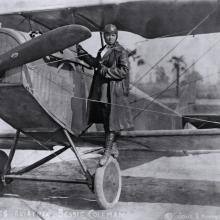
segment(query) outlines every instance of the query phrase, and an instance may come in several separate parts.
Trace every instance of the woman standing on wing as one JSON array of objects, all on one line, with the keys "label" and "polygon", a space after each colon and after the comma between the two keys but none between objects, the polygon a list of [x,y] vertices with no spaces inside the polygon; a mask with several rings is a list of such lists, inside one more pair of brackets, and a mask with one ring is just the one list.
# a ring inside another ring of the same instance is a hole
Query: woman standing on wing
[{"label": "woman standing on wing", "polygon": [[129,63],[126,50],[117,42],[118,34],[117,27],[112,24],[107,24],[104,29],[104,38],[106,45],[99,50],[96,59],[90,55],[79,45],[77,49],[79,57],[91,66],[94,67],[94,74],[88,99],[88,124],[95,123],[101,123],[104,125],[105,135],[105,149],[104,154],[99,163],[102,167],[106,164],[111,155],[117,158],[118,156],[118,152],[116,140],[116,133],[121,130],[126,130],[133,127],[133,120],[131,112],[128,106],[129,78]]}]

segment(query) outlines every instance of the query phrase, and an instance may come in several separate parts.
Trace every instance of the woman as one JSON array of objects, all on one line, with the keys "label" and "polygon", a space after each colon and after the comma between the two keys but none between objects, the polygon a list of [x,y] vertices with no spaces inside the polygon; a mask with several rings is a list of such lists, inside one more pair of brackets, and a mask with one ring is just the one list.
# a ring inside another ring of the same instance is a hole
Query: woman
[{"label": "woman", "polygon": [[104,38],[106,45],[99,50],[96,59],[90,55],[80,46],[77,47],[79,57],[91,66],[94,67],[94,75],[88,99],[88,124],[95,123],[103,123],[106,136],[105,134],[105,150],[103,156],[100,161],[100,165],[104,166],[112,154],[115,157],[119,156],[116,142],[116,133],[121,130],[127,130],[134,126],[131,112],[128,105],[129,80],[129,63],[126,50],[117,42],[118,35],[118,31],[116,26],[112,24],[107,24],[104,29]]}]

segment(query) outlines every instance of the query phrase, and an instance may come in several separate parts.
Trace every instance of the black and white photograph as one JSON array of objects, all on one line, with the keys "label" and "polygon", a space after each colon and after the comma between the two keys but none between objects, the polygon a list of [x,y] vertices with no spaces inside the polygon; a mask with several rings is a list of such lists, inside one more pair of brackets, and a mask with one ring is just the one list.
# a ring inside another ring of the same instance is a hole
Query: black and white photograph
[{"label": "black and white photograph", "polygon": [[220,0],[17,0],[0,0],[0,220],[173,220],[220,220]]}]

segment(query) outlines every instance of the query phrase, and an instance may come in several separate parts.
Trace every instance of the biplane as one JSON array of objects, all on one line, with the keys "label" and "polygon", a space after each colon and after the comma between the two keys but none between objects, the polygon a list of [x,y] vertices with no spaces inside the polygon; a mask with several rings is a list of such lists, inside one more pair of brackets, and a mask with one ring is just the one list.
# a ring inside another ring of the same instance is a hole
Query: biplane
[{"label": "biplane", "polygon": [[[103,133],[99,126],[94,126],[88,129],[86,122],[86,104],[93,71],[89,66],[78,59],[75,45],[89,38],[93,31],[101,32],[104,26],[109,23],[116,24],[119,30],[131,32],[146,38],[152,39],[164,36],[180,36],[220,32],[220,10],[218,1],[212,0],[178,0],[106,1],[82,1],[46,0],[42,2],[29,0],[17,0],[5,1],[1,0],[0,15],[0,108],[0,117],[17,131],[13,134],[0,134],[1,149],[8,148],[13,138],[9,155],[0,150],[1,193],[5,185],[16,179],[26,180],[69,183],[74,184],[85,184],[95,193],[100,207],[107,209],[113,207],[119,200],[121,189],[121,180],[119,163],[112,157],[105,166],[99,167],[92,173],[77,150],[77,146],[88,145],[96,139],[104,140]],[[220,135],[220,115],[196,114],[190,110],[184,114],[172,109],[138,89],[135,85],[131,85],[130,94],[130,107],[133,112],[135,126],[133,131],[120,131],[118,137],[120,144],[125,144],[147,146],[151,148],[177,148],[188,147],[189,150],[205,148],[212,149],[218,148],[218,142]],[[70,148],[76,156],[85,178],[68,181],[44,178],[31,178],[23,175],[63,153]],[[29,149],[34,146],[34,150],[51,150],[56,145],[64,146],[50,155],[34,163],[15,172],[11,171],[11,163],[17,149]],[[184,129],[185,124],[191,124],[199,129]],[[43,33],[39,36],[29,35],[35,31]],[[187,108],[189,101],[184,98],[184,104]]]}]

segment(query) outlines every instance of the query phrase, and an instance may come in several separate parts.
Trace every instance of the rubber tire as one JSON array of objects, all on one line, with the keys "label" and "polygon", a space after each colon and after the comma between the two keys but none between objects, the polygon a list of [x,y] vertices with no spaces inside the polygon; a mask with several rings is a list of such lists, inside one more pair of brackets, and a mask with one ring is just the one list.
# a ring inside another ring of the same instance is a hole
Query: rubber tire
[{"label": "rubber tire", "polygon": [[97,169],[95,173],[94,185],[94,189],[97,201],[97,202],[102,209],[109,209],[116,205],[119,200],[121,192],[122,182],[121,177],[121,173],[119,165],[117,161],[112,157],[111,156],[106,165],[98,168]]},{"label": "rubber tire", "polygon": [[8,160],[8,156],[4,151],[0,150],[0,176],[4,170],[6,164]]},{"label": "rubber tire", "polygon": [[[0,177],[3,172],[4,170],[4,168],[8,160],[8,156],[4,151],[0,150]],[[0,178],[0,195],[1,197],[3,193],[4,185],[3,183]]]}]

